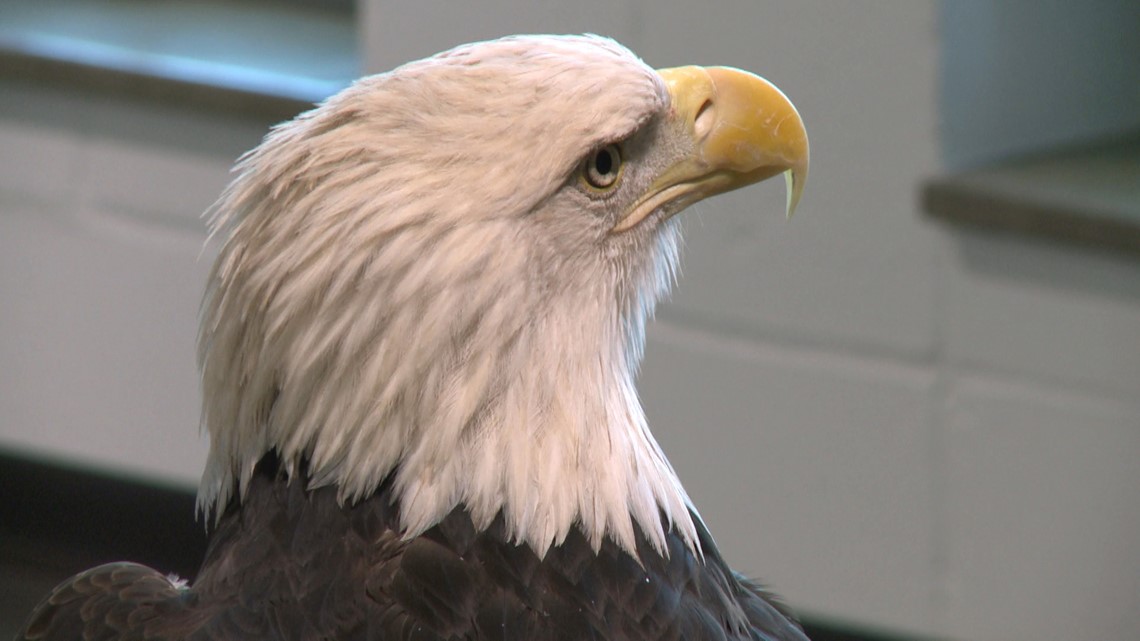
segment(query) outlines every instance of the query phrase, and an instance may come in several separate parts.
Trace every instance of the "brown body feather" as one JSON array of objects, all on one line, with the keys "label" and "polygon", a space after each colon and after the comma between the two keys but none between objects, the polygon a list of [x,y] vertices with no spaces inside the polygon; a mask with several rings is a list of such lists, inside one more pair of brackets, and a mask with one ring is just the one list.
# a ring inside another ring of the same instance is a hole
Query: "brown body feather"
[{"label": "brown body feather", "polygon": [[356,639],[364,640],[523,639],[739,639],[804,640],[803,632],[769,594],[728,570],[703,526],[700,531],[705,559],[696,558],[675,534],[669,534],[669,558],[658,555],[638,533],[640,563],[608,539],[597,554],[578,530],[540,560],[528,547],[507,542],[501,520],[479,533],[461,508],[419,537],[404,541],[397,532],[398,514],[387,483],[369,498],[351,506],[339,505],[332,487],[305,491],[303,482],[287,482],[271,456],[260,464],[242,507],[232,504],[214,533],[204,562],[193,587],[178,588],[159,572],[133,563],[107,564],[80,574],[61,584],[34,612],[19,639],[38,641],[210,640],[214,641]]}]

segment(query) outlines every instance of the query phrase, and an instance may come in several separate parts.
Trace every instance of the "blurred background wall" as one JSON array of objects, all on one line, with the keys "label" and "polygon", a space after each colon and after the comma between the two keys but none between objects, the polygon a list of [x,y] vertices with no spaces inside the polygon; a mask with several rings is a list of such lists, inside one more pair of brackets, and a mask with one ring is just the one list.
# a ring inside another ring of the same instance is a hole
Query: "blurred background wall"
[{"label": "blurred background wall", "polygon": [[[680,285],[651,328],[640,387],[652,426],[727,557],[741,571],[761,578],[803,613],[895,632],[959,639],[1120,639],[1140,637],[1140,256],[1099,252],[934,224],[918,208],[923,180],[1030,148],[1140,127],[1139,15],[1132,0],[1083,3],[1073,18],[1059,2],[826,1],[705,3],[639,0],[452,3],[438,0],[402,4],[366,0],[358,9],[363,68],[373,73],[466,41],[519,32],[592,32],[614,36],[655,66],[727,64],[759,72],[780,86],[800,108],[812,140],[812,178],[795,221],[782,220],[783,186],[773,183],[718,198],[686,214],[687,250]],[[107,471],[152,483],[192,489],[207,449],[199,433],[194,347],[197,309],[211,256],[199,215],[221,191],[235,156],[256,144],[269,124],[254,117],[208,113],[22,83],[0,82],[0,449]]]}]

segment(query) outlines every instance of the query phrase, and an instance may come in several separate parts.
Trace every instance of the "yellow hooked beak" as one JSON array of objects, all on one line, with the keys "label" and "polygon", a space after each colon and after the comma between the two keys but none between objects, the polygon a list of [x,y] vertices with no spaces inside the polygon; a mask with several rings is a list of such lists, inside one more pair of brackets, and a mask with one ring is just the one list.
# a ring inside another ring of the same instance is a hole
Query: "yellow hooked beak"
[{"label": "yellow hooked beak", "polygon": [[786,213],[790,217],[801,197],[808,173],[809,147],[805,127],[795,107],[779,89],[762,77],[734,68],[689,66],[659,70],[671,96],[671,117],[676,118],[694,142],[694,152],[664,171],[618,221],[612,231],[619,232],[632,228],[666,203],[674,212],[705,198],[764,180],[780,173],[785,173],[787,193]]}]

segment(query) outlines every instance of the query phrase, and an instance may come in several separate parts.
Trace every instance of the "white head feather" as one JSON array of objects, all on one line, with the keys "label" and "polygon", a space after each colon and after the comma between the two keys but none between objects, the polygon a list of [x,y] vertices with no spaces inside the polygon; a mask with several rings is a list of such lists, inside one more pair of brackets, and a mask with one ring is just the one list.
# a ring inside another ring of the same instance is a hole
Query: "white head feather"
[{"label": "white head feather", "polygon": [[584,155],[607,143],[625,138],[669,107],[662,78],[626,49],[606,38],[587,37],[517,37],[467,46],[363,80],[273,132],[237,165],[238,176],[214,207],[214,230],[229,234],[213,271],[206,297],[200,339],[205,421],[212,441],[199,495],[200,508],[222,512],[237,490],[239,498],[263,454],[275,449],[291,475],[307,460],[312,485],[335,484],[346,502],[366,496],[393,473],[406,536],[422,533],[458,505],[465,505],[480,528],[501,513],[513,538],[544,554],[577,524],[596,548],[606,535],[633,552],[635,522],[656,549],[665,551],[663,519],[698,550],[688,498],[648,429],[634,386],[646,319],[671,283],[679,239],[673,220],[626,238],[619,247],[601,243],[605,220],[570,207],[574,176]]}]

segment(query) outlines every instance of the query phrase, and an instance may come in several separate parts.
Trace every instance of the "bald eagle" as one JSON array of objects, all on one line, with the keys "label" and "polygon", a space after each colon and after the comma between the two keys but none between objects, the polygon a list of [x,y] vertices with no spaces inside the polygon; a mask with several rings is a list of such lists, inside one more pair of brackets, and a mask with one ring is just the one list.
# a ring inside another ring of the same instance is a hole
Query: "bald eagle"
[{"label": "bald eagle", "polygon": [[463,46],[359,81],[316,108],[276,128],[236,165],[236,177],[213,208],[212,227],[225,240],[211,274],[202,312],[199,357],[210,451],[198,498],[212,532],[207,554],[192,586],[135,563],[114,563],[89,570],[61,584],[34,610],[20,638],[29,640],[608,639],[805,639],[799,626],[767,592],[729,569],[651,432],[634,388],[648,316],[673,282],[680,240],[676,212],[705,197],[785,173],[790,214],[808,176],[808,144],[802,120],[786,97],[766,80],[736,69],[685,67],[654,71],[624,47],[603,37],[515,37]]}]

